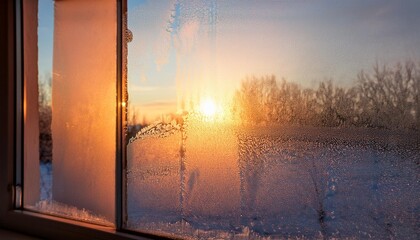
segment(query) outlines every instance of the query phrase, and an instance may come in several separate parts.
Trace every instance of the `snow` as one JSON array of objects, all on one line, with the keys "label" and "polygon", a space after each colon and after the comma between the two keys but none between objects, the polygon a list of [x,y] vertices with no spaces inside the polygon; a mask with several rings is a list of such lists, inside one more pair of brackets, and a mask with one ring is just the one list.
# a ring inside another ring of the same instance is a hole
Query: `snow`
[{"label": "snow", "polygon": [[[312,239],[331,238],[418,239],[420,232],[420,211],[419,150],[416,136],[379,130],[371,132],[367,130],[319,128],[307,129],[301,127],[273,129],[264,128],[235,131],[235,140],[230,133],[220,134],[227,129],[211,129],[219,137],[215,139],[210,134],[201,139],[193,133],[195,127],[189,122],[185,138],[179,129],[163,135],[157,131],[132,141],[128,146],[128,217],[127,228],[175,237],[205,239]],[[112,226],[107,220],[84,209],[79,209],[54,201],[51,195],[52,175],[52,164],[41,164],[41,201],[31,209],[42,212]],[[184,168],[179,167],[183,160]]]},{"label": "snow", "polygon": [[41,201],[44,200],[51,200],[52,198],[52,164],[50,163],[42,163],[40,164],[41,188],[40,197]]},{"label": "snow", "polygon": [[[205,133],[189,124],[185,144],[181,144],[181,132],[164,138],[149,136],[130,143],[128,158],[129,167],[128,180],[128,228],[140,231],[152,231],[185,237],[202,238],[258,239],[267,237],[274,238],[378,238],[418,239],[420,214],[419,152],[415,136],[381,130],[367,130],[320,128],[298,128],[282,129],[264,128],[236,131],[234,137],[222,125],[217,129],[207,126],[218,138],[212,138],[210,133]],[[180,148],[185,146],[185,157],[181,159]],[[183,160],[186,168],[178,167]]]},{"label": "snow", "polygon": [[81,221],[107,226],[114,226],[114,224],[106,219],[105,217],[97,215],[86,209],[82,209],[66,204],[57,201],[53,199],[52,194],[53,174],[52,163],[40,163],[40,177],[41,175],[40,184],[40,201],[33,205],[25,206],[29,209],[46,214],[50,214],[76,220]]}]

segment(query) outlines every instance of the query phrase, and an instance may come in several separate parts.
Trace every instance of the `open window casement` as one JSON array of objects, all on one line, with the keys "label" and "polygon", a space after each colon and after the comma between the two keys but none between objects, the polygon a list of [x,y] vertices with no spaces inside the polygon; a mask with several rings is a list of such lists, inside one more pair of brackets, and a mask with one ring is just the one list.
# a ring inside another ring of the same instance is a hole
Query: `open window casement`
[{"label": "open window casement", "polygon": [[[24,208],[32,209],[41,212],[106,225],[115,225],[116,213],[116,169],[118,141],[117,134],[117,120],[119,99],[118,86],[121,78],[117,76],[119,60],[117,55],[118,23],[123,19],[117,20],[117,0],[90,1],[76,0],[64,0],[50,1],[47,6],[45,1],[40,1],[39,6],[44,7],[38,11],[38,1],[23,0],[23,8],[24,110],[24,142],[23,146],[24,158]],[[46,36],[36,36],[45,32],[45,25],[52,26],[50,39],[45,40]],[[38,25],[38,14],[49,14],[39,18],[53,20],[53,22],[42,22]],[[39,167],[40,160],[43,164],[41,170],[48,171],[48,178],[44,173],[40,180]],[[46,73],[38,73],[38,69],[49,68],[53,71]],[[49,159],[45,159],[45,152],[48,152]],[[40,194],[40,181],[43,186]],[[41,38],[45,42],[37,42]],[[46,67],[46,62],[52,65]],[[47,143],[43,138],[47,137]]]}]

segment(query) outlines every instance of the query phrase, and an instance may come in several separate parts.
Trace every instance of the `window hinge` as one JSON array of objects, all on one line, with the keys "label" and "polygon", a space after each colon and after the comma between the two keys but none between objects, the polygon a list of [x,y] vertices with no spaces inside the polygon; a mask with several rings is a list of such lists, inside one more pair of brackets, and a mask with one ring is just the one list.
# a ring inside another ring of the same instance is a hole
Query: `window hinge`
[{"label": "window hinge", "polygon": [[18,184],[13,186],[13,195],[12,193],[14,200],[13,198],[15,208],[18,209],[22,208],[22,188],[20,184]]}]

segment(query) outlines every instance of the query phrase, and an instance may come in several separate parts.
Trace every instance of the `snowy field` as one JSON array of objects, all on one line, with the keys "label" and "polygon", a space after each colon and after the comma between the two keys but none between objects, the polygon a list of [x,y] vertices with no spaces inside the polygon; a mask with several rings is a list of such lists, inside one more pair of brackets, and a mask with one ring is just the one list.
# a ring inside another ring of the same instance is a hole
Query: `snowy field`
[{"label": "snowy field", "polygon": [[[398,133],[381,130],[348,130],[291,128],[285,129],[262,128],[234,131],[230,128],[210,127],[205,135],[199,128],[203,126],[190,126],[186,136],[179,131],[173,131],[166,135],[150,134],[128,144],[128,200],[128,228],[136,230],[186,238],[217,239],[284,239],[320,239],[324,238],[353,239],[367,238],[380,239],[420,239],[420,150],[417,136],[409,133]],[[42,199],[51,199],[51,165],[41,165],[42,185]]]},{"label": "snowy field", "polygon": [[232,238],[237,239],[260,238],[331,238],[418,239],[420,234],[420,155],[417,137],[409,133],[389,132],[381,130],[302,128],[275,129],[271,128],[230,132],[230,128],[222,129],[210,129],[207,134],[194,134],[194,127],[190,127],[180,152],[181,133],[163,137],[147,136],[128,145],[128,222],[130,228],[162,231],[184,237],[201,238]]}]

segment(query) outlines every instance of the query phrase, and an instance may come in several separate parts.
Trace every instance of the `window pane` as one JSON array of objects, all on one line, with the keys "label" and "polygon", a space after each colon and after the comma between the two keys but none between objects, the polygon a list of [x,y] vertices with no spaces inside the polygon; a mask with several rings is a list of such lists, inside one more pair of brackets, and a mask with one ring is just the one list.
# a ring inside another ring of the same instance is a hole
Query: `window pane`
[{"label": "window pane", "polygon": [[414,9],[420,8],[419,2],[381,1],[374,4],[360,1],[251,1],[142,1],[128,0],[128,26],[134,38],[128,45],[128,88],[129,96],[128,115],[129,121],[127,151],[127,207],[129,229],[198,238],[325,238],[415,238],[418,234],[418,220],[420,200],[420,184],[418,180],[420,111],[419,33],[411,30],[420,23],[420,17]]},{"label": "window pane", "polygon": [[[24,40],[26,96],[25,143],[31,142],[25,145],[25,179],[29,179],[25,184],[25,207],[33,210],[106,225],[113,225],[115,218],[116,106],[117,66],[117,4],[115,0],[97,1],[57,1],[42,0],[38,1],[24,1]],[[26,32],[30,32],[32,37],[27,37]]]}]

